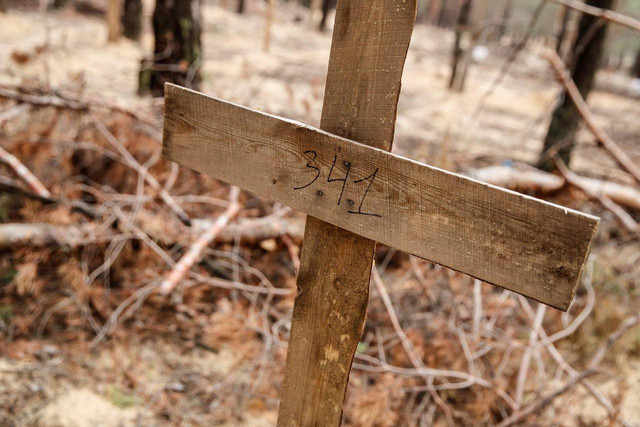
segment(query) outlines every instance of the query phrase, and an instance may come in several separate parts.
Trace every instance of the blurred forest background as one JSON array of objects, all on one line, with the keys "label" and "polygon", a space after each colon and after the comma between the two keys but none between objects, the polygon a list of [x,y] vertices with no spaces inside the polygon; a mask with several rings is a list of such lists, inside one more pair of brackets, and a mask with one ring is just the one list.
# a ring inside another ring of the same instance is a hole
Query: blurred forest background
[{"label": "blurred forest background", "polygon": [[[319,125],[335,4],[332,0],[0,0],[0,425],[275,425],[304,225],[302,214],[242,191],[239,211],[178,280],[165,280],[188,250],[235,201],[229,197],[229,186],[164,160],[161,155],[162,84],[170,80],[230,101],[315,125]],[[378,244],[367,324],[358,349],[346,399],[343,424],[356,426],[431,425],[640,425],[640,134],[640,0],[421,0],[402,83],[393,152],[602,217],[599,232],[572,307],[566,314]],[[577,10],[586,7],[588,12],[615,11],[600,18]]]}]

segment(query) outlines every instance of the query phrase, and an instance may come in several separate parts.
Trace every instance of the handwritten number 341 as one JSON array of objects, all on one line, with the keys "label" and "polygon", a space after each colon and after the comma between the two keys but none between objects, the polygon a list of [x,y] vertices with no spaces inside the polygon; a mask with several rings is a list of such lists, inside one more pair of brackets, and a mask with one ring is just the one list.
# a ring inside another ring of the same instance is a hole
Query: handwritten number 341
[{"label": "handwritten number 341", "polygon": [[[378,172],[379,168],[376,168],[375,171],[366,177],[361,179],[351,181],[356,184],[367,181],[369,181],[358,206],[358,210],[348,210],[348,213],[355,214],[381,217],[381,215],[363,211],[362,208],[365,199]],[[337,160],[337,154],[335,156],[327,178],[327,183],[338,182],[336,181],[342,182],[341,190],[337,202],[339,206],[342,200],[343,194],[346,187],[351,169],[351,163],[345,160],[343,164],[346,169],[344,177],[340,178],[333,177],[333,173]],[[314,164],[318,155],[316,151],[308,150],[303,153],[309,156],[306,167],[314,172],[314,176],[312,180],[306,184],[298,187],[294,187],[294,190],[300,190],[308,187],[317,181],[321,174],[320,169]],[[356,204],[352,200],[348,200],[350,205]]]}]

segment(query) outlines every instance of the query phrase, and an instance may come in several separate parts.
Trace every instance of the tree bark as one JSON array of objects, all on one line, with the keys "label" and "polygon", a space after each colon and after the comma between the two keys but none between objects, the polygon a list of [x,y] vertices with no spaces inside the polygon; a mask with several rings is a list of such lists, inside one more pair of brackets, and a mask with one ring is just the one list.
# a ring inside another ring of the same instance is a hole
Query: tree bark
[{"label": "tree bark", "polygon": [[53,2],[51,4],[50,8],[55,9],[61,9],[65,7],[69,2],[69,0],[53,0]]},{"label": "tree bark", "polygon": [[323,33],[326,29],[326,25],[329,12],[331,9],[335,8],[336,4],[336,0],[323,0],[322,3],[321,12],[322,10],[322,15],[321,20],[319,24],[319,30]]},{"label": "tree bark", "polygon": [[114,42],[118,40],[120,32],[120,21],[119,17],[120,9],[120,0],[108,0],[107,13],[108,40],[110,42]]},{"label": "tree bark", "polygon": [[142,0],[124,0],[122,20],[123,36],[132,40],[139,40],[142,30],[142,13],[143,11]]},{"label": "tree bark", "polygon": [[461,66],[461,61],[464,55],[464,51],[462,47],[462,39],[468,29],[468,25],[471,8],[471,0],[462,0],[462,2],[458,16],[456,25],[454,46],[452,57],[452,62],[451,75],[449,83],[449,88],[460,92],[463,90],[464,82],[464,71]]},{"label": "tree bark", "polygon": [[[586,99],[593,86],[594,79],[603,50],[607,28],[606,21],[598,22],[598,18],[588,14],[583,14],[580,20],[577,37],[571,49],[574,53],[573,64],[571,74],[582,96]],[[575,139],[581,117],[577,108],[564,89],[560,97],[560,102],[553,113],[540,158],[538,162],[538,167],[548,171],[555,170],[556,166],[553,158],[555,154],[559,155],[563,162],[569,166],[572,151],[575,144]],[[586,4],[605,9],[610,9],[614,0],[588,0]]]},{"label": "tree bark", "polygon": [[639,48],[636,57],[635,62],[632,71],[632,76],[635,78],[640,79],[640,50]]},{"label": "tree bark", "polygon": [[569,8],[565,6],[560,8],[560,27],[558,32],[556,36],[556,51],[562,59],[563,57],[563,52],[562,47],[564,43],[567,36],[567,32],[569,21],[570,13]]},{"label": "tree bark", "polygon": [[506,32],[508,27],[508,22],[511,16],[513,7],[513,0],[506,0],[505,3],[499,27],[497,36],[498,40],[502,39]]},{"label": "tree bark", "polygon": [[153,30],[155,39],[154,58],[150,60],[143,60],[139,77],[139,93],[145,93],[149,92],[154,96],[163,96],[164,90],[164,84],[168,82],[187,87],[198,89],[200,83],[201,43],[200,0],[156,0],[156,6],[153,16]]}]

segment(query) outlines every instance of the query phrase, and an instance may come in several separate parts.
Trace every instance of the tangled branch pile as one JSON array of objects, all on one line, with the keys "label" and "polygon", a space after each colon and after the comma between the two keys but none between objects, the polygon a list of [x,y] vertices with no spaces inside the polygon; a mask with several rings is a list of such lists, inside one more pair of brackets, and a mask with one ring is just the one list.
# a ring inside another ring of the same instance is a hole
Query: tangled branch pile
[{"label": "tangled branch pile", "polygon": [[[276,411],[295,290],[295,276],[304,218],[286,208],[244,193],[231,197],[228,186],[163,160],[159,140],[159,113],[147,115],[67,95],[4,88],[0,89],[2,132],[0,179],[0,329],[7,354],[15,354],[14,345],[35,338],[104,350],[110,340],[142,336],[179,336],[186,351],[197,348],[216,353],[228,348],[240,355],[228,374],[190,378],[164,388],[163,398],[155,401],[152,418],[177,422],[193,411],[206,423],[241,419],[244,408]],[[621,413],[625,379],[614,377],[606,367],[613,344],[627,352],[638,351],[639,341],[626,333],[638,324],[638,314],[631,314],[612,297],[603,297],[596,308],[594,285],[608,280],[591,260],[573,307],[566,315],[451,271],[380,246],[376,256],[369,319],[356,357],[344,420],[350,425],[513,424],[524,421],[550,423],[578,416],[561,399],[591,398],[604,414],[598,421],[627,422]]]}]

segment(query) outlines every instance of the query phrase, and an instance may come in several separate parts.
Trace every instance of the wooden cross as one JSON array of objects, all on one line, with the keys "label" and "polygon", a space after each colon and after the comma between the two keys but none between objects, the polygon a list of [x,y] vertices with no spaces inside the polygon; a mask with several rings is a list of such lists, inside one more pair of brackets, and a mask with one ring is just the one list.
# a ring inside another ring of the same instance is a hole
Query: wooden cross
[{"label": "wooden cross", "polygon": [[164,155],[171,160],[308,214],[299,270],[278,425],[339,425],[351,364],[364,327],[375,242],[380,242],[566,311],[572,299],[598,223],[598,218],[486,184],[390,153],[393,138],[401,76],[415,18],[416,0],[339,0],[337,9],[320,129],[264,113],[168,84],[165,89]]}]

